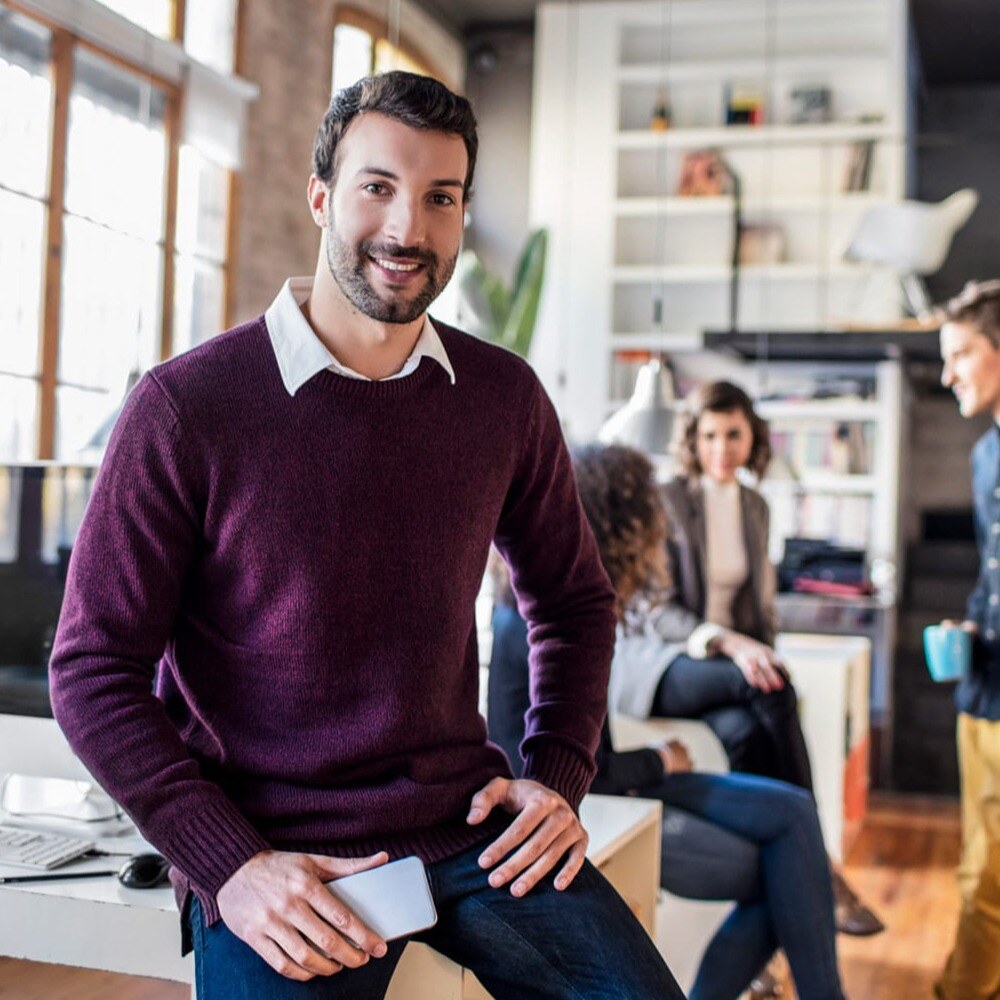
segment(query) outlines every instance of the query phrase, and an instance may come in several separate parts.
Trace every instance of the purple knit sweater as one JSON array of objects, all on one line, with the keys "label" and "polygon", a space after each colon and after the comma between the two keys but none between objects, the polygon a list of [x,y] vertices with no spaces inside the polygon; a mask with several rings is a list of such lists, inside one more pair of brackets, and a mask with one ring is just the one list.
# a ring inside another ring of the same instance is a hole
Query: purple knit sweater
[{"label": "purple knit sweater", "polygon": [[[181,896],[193,887],[214,923],[218,888],[252,855],[269,847],[345,856],[418,854],[427,862],[453,855],[498,828],[502,817],[472,828],[465,821],[471,796],[493,777],[510,773],[477,710],[478,666],[474,603],[493,539],[507,559],[531,631],[532,689],[524,773],[578,804],[593,774],[613,640],[613,596],[580,506],[556,415],[533,373],[518,357],[436,323],[458,382],[427,358],[405,379],[367,383],[321,371],[292,397],[285,391],[262,317],[152,370],[133,391],[115,430],[75,547],[51,667],[52,702],[57,719],[79,757],[181,875]],[[150,683],[160,660],[157,698]]]}]

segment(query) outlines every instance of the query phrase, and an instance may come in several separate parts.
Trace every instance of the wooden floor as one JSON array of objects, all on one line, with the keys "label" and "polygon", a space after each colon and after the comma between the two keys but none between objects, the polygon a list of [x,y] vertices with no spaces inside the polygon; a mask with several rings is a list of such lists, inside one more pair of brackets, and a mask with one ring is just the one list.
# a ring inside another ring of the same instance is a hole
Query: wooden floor
[{"label": "wooden floor", "polygon": [[[916,1000],[929,997],[934,978],[946,959],[957,921],[958,901],[954,878],[959,842],[958,805],[917,799],[881,799],[874,803],[865,826],[844,868],[851,884],[885,921],[888,930],[877,937],[865,939],[839,937],[838,944],[844,984],[849,1000]],[[181,985],[0,958],[0,999],[5,1000],[187,1000],[189,990]],[[794,998],[794,991],[789,984],[784,997]]]},{"label": "wooden floor", "polygon": [[949,953],[958,921],[959,899],[954,874],[959,855],[960,827],[958,804],[901,798],[877,802],[848,859],[845,871],[853,888],[877,911],[887,926],[885,933],[869,939],[838,937],[838,948],[846,994],[853,1000],[900,1000],[932,997],[932,986]]}]

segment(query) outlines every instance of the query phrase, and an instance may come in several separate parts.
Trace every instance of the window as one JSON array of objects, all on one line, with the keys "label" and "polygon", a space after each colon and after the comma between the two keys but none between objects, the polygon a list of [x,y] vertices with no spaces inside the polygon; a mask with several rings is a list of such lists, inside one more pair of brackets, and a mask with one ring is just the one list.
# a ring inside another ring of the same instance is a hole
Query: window
[{"label": "window", "polygon": [[236,0],[187,0],[185,9],[184,46],[192,57],[221,73],[231,73],[234,68],[234,51]]},{"label": "window", "polygon": [[[0,461],[80,458],[120,403],[130,379],[164,358],[199,344],[225,327],[230,172],[182,140],[179,116],[183,88],[90,43],[81,42],[63,28],[13,10],[0,0],[0,149],[17,151],[0,157]],[[174,0],[107,0],[107,5],[154,34],[169,36],[180,7],[200,60],[231,67],[236,0],[200,0],[183,5]]]},{"label": "window", "polygon": [[75,49],[66,159],[65,211],[62,238],[62,279],[56,399],[55,458],[68,462],[77,455],[123,395],[130,370],[146,371],[159,357],[160,340],[167,153],[165,126],[167,95],[161,88],[82,48]]},{"label": "window", "polygon": [[177,223],[177,249],[175,279],[175,303],[174,352],[179,352],[196,346],[220,331],[220,319],[224,311],[225,269],[229,184],[229,173],[202,157],[193,147],[183,146],[180,151],[179,208]]},{"label": "window", "polygon": [[333,75],[332,87],[333,93],[353,84],[366,75],[398,69],[442,79],[441,75],[407,39],[391,38],[387,24],[363,11],[339,4],[334,32]]},{"label": "window", "polygon": [[38,429],[38,412],[41,314],[46,232],[46,209],[52,91],[50,68],[51,32],[33,22],[0,9],[0,149],[18,150],[18,156],[0,156],[0,453],[18,461],[34,458]]}]

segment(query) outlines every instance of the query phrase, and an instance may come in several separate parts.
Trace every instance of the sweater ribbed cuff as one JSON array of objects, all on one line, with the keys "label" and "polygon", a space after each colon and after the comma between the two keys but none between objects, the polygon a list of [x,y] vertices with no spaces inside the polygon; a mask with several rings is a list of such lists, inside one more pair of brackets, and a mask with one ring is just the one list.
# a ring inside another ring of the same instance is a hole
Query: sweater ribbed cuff
[{"label": "sweater ribbed cuff", "polygon": [[231,804],[225,801],[211,802],[190,811],[178,825],[169,845],[164,845],[165,853],[169,850],[169,860],[179,868],[193,885],[213,898],[229,878],[244,864],[258,853],[272,847]]},{"label": "sweater ribbed cuff", "polygon": [[693,631],[687,641],[687,655],[695,659],[706,659],[709,654],[708,647],[715,640],[727,634],[729,630],[719,625],[705,621]]},{"label": "sweater ribbed cuff", "polygon": [[561,743],[553,741],[546,741],[534,745],[527,755],[522,776],[550,788],[563,796],[574,810],[578,811],[580,803],[588,790],[596,769],[583,755]]}]

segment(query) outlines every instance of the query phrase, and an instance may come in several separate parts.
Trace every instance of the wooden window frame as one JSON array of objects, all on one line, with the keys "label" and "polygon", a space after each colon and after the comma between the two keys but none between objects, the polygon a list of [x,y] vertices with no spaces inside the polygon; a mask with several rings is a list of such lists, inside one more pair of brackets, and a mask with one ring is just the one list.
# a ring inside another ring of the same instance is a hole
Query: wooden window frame
[{"label": "wooden window frame", "polygon": [[375,45],[378,41],[386,41],[393,45],[409,59],[424,68],[428,74],[449,86],[448,77],[435,62],[401,33],[395,42],[391,38],[387,21],[359,8],[349,5],[337,4],[334,22],[334,32],[339,25],[348,25],[364,31],[373,38],[372,55],[374,67]]},{"label": "wooden window frame", "polygon": [[[80,37],[59,24],[12,0],[0,0],[0,4],[49,29],[52,39],[50,68],[52,87],[51,131],[49,137],[49,172],[45,197],[46,219],[42,314],[38,376],[38,431],[35,450],[39,460],[51,460],[55,453],[56,414],[63,259],[63,234],[70,98],[73,84],[73,52],[78,47],[93,52],[106,61],[155,84],[165,95],[164,128],[166,149],[161,286],[161,323],[158,341],[159,360],[172,356],[176,270],[176,240],[183,85],[166,79],[147,68]],[[233,312],[233,263],[236,248],[234,207],[238,189],[235,171],[229,171],[225,259],[222,263],[224,328],[231,325]],[[187,0],[172,0],[172,40],[182,45]],[[237,72],[240,52],[241,2],[236,0],[234,40],[236,55],[233,72]]]}]

